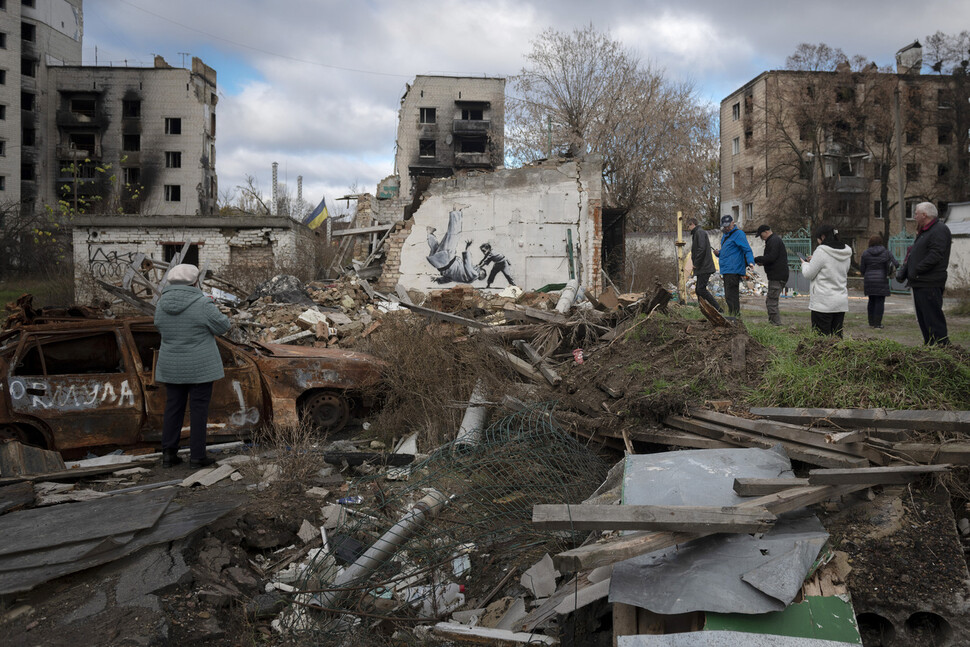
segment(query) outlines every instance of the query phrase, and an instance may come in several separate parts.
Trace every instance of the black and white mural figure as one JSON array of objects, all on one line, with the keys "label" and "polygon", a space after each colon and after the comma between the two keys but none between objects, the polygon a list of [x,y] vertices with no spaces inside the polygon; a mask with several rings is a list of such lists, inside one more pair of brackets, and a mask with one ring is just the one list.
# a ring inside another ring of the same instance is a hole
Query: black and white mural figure
[{"label": "black and white mural figure", "polygon": [[489,272],[487,282],[485,287],[490,288],[496,276],[500,273],[504,276],[510,286],[516,285],[511,274],[511,264],[504,255],[493,251],[491,244],[486,242],[479,247],[483,254],[483,259],[479,262],[477,267],[482,268],[482,273],[484,276],[484,269],[487,265],[492,264],[491,272]]},{"label": "black and white mural figure", "polygon": [[446,234],[440,241],[435,237],[435,228],[429,226],[427,239],[430,249],[430,253],[427,257],[428,262],[439,271],[440,276],[434,278],[433,282],[441,284],[453,282],[462,283],[469,283],[485,277],[485,271],[481,265],[474,265],[467,250],[472,244],[471,240],[465,241],[465,249],[458,255],[457,250],[457,244],[462,228],[462,210],[456,210],[449,213],[449,222]]}]

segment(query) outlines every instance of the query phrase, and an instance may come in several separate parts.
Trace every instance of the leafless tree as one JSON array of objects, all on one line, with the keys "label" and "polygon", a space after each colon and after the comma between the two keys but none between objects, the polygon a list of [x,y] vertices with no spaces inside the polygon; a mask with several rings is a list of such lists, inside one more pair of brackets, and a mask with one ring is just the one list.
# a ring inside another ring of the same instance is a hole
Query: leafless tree
[{"label": "leafless tree", "polygon": [[549,29],[532,42],[532,50],[526,56],[527,66],[512,81],[513,93],[507,98],[506,153],[515,162],[526,163],[551,154],[580,155],[595,154],[603,156],[603,174],[608,204],[629,210],[637,227],[666,218],[668,224],[677,208],[682,208],[689,196],[684,194],[682,177],[688,168],[691,156],[710,149],[694,139],[705,132],[711,118],[709,108],[701,104],[691,84],[669,81],[662,69],[641,62],[636,55],[591,25],[567,34]]}]

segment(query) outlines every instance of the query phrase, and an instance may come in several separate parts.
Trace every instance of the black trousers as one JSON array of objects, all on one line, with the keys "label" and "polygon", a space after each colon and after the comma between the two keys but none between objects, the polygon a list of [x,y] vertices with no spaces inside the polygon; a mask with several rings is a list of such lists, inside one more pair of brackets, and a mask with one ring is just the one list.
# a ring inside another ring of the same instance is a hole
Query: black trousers
[{"label": "black trousers", "polygon": [[919,326],[924,339],[924,344],[931,345],[949,345],[947,325],[943,311],[943,301],[944,287],[913,287],[912,292],[914,300],[914,306]]},{"label": "black trousers", "polygon": [[811,311],[811,321],[812,329],[820,334],[837,336],[841,338],[843,335],[843,328],[845,312],[823,312]]},{"label": "black trousers", "polygon": [[867,310],[869,326],[881,326],[884,313],[886,296],[884,295],[870,295],[868,298]]},{"label": "black trousers", "polygon": [[166,384],[166,405],[163,418],[162,450],[178,450],[187,401],[190,409],[190,460],[199,460],[205,456],[208,411],[213,387],[212,382],[197,384]]},{"label": "black trousers", "polygon": [[728,314],[733,317],[739,317],[741,312],[740,309],[740,301],[739,286],[742,274],[723,274],[722,278],[724,285],[725,301],[727,305]]},{"label": "black trousers", "polygon": [[702,298],[713,306],[718,312],[722,312],[721,306],[718,303],[712,293],[708,290],[707,286],[711,275],[710,273],[696,274],[697,279],[695,287],[695,291],[698,299]]}]

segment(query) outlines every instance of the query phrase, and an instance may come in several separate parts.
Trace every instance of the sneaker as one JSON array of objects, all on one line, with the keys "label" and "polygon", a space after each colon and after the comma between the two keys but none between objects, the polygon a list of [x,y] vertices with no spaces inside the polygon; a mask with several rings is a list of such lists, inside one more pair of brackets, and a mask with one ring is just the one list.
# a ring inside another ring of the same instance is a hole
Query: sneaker
[{"label": "sneaker", "polygon": [[165,468],[173,467],[182,463],[183,459],[178,456],[177,450],[163,450],[162,461],[162,467]]},{"label": "sneaker", "polygon": [[195,468],[200,468],[209,466],[217,462],[216,460],[210,456],[206,455],[200,459],[191,459],[189,462],[190,467]]}]

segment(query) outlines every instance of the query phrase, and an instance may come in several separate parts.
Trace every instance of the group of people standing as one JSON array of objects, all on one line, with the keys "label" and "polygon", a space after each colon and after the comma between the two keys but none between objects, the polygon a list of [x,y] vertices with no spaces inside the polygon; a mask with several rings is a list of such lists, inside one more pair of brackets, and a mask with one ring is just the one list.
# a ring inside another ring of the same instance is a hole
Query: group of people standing
[{"label": "group of people standing", "polygon": [[[917,236],[902,265],[887,248],[880,234],[872,236],[860,260],[860,270],[864,278],[864,292],[868,299],[868,322],[870,327],[881,329],[886,297],[890,294],[889,280],[894,276],[900,281],[907,281],[912,292],[917,319],[926,345],[947,345],[949,341],[942,305],[951,245],[951,235],[947,226],[939,220],[937,208],[931,203],[925,201],[916,207]],[[779,298],[789,278],[788,253],[783,241],[766,223],[756,231],[765,244],[763,255],[754,257],[745,235],[736,225],[731,215],[724,215],[721,220],[722,235],[720,249],[712,251],[708,236],[693,217],[686,221],[692,237],[691,256],[697,281],[695,289],[698,299],[704,299],[720,312],[721,308],[707,286],[715,267],[712,253],[719,258],[728,316],[740,317],[739,282],[755,264],[763,266],[768,280],[766,307],[770,324],[781,325]],[[848,273],[853,253],[851,247],[839,239],[838,229],[824,223],[813,232],[817,247],[812,255],[801,258],[801,274],[810,281],[809,302],[812,329],[821,334],[842,337],[845,314],[848,310]]]}]

